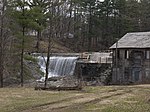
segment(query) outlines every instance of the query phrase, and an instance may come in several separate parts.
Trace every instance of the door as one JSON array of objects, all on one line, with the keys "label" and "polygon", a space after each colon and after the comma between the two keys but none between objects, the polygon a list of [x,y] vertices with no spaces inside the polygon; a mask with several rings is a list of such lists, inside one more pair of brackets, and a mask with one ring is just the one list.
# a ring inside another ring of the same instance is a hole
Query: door
[{"label": "door", "polygon": [[129,61],[131,61],[132,73],[132,80],[133,82],[137,82],[141,81],[142,75],[142,71],[143,69],[142,64],[143,66],[144,53],[141,51],[137,51],[133,50],[132,53],[132,59]]},{"label": "door", "polygon": [[134,68],[132,74],[132,81],[135,82],[139,82],[141,79],[141,69],[139,68]]}]

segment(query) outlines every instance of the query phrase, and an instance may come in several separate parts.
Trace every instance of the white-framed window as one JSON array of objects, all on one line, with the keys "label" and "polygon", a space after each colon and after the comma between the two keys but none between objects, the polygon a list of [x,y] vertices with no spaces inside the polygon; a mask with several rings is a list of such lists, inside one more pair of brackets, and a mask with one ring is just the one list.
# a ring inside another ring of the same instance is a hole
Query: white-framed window
[{"label": "white-framed window", "polygon": [[129,59],[129,51],[127,50],[125,50],[125,59]]},{"label": "white-framed window", "polygon": [[146,51],[145,54],[146,59],[150,59],[150,51]]}]

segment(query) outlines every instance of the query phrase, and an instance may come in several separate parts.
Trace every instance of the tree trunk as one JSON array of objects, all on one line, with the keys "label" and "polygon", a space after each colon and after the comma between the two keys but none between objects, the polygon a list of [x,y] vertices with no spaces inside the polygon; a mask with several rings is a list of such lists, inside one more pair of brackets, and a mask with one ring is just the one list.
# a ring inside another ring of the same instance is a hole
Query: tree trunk
[{"label": "tree trunk", "polygon": [[[44,87],[46,88],[47,86],[48,76],[49,70],[48,72],[49,68],[50,60],[51,46],[52,43],[51,42],[52,40],[51,39],[53,36],[53,18],[54,10],[53,12],[54,8],[53,3],[51,4],[52,6],[51,5],[52,11],[52,13],[51,11],[52,17],[50,17],[49,24],[50,30],[49,28],[48,39],[48,48],[47,55],[46,66],[46,70],[45,83]],[[51,10],[50,8],[49,11]]]},{"label": "tree trunk", "polygon": [[72,14],[72,7],[73,5],[72,0],[70,0],[69,15],[69,19],[68,24],[67,34],[68,32],[67,38],[68,38],[70,33],[72,33],[69,31],[73,30],[71,28]]},{"label": "tree trunk", "polygon": [[21,87],[23,87],[24,81],[23,71],[24,67],[23,61],[24,53],[24,40],[25,32],[25,28],[23,26],[23,32],[22,30],[23,35],[22,44],[21,48],[22,46],[21,51],[21,70],[20,74],[21,80]]},{"label": "tree trunk", "polygon": [[3,62],[3,52],[1,47],[0,50],[0,82],[1,84],[0,86],[2,89],[3,85],[3,69],[4,71]]},{"label": "tree trunk", "polygon": [[4,58],[3,49],[4,51],[3,46],[3,18],[1,18],[1,24],[0,37],[0,76],[1,86],[0,87],[3,87],[3,78],[4,64],[3,66],[4,62]]},{"label": "tree trunk", "polygon": [[48,73],[49,73],[48,69],[49,70],[50,56],[51,44],[51,37],[49,36],[48,50],[47,55],[46,67],[46,71],[45,82],[45,89],[47,87]]},{"label": "tree trunk", "polygon": [[92,20],[91,21],[92,17],[92,13],[91,4],[89,7],[89,14],[90,12],[89,16],[89,20],[88,33],[88,52],[91,51],[91,37],[92,39],[91,35],[92,31],[91,32],[92,26],[92,22],[91,24]]},{"label": "tree trunk", "polygon": [[[4,43],[3,38],[3,34],[4,20],[4,10],[6,3],[4,6],[4,0],[2,2],[3,4],[1,12],[2,12],[0,16],[1,16],[0,20],[1,18],[0,23],[1,26],[0,27],[1,27],[0,32],[0,80],[1,86],[0,87],[3,87],[3,78],[4,64],[4,51],[3,53],[4,49],[4,44],[3,46]],[[5,0],[5,2],[6,2],[6,1]]]},{"label": "tree trunk", "polygon": [[[22,26],[22,34],[23,38],[22,36],[21,50],[21,63],[20,61],[21,66],[20,64],[21,68],[20,67],[21,71],[20,73],[21,81],[21,87],[23,87],[24,83],[24,77],[23,75],[24,73],[23,74],[24,66],[23,60],[24,56],[24,47],[25,39],[24,41],[25,37],[25,26]],[[25,8],[23,5],[23,10],[22,15],[25,16]],[[23,3],[25,3],[25,0],[23,0]]]},{"label": "tree trunk", "polygon": [[39,46],[40,42],[41,32],[39,31],[37,31],[37,40],[36,47],[38,53],[39,51]]}]

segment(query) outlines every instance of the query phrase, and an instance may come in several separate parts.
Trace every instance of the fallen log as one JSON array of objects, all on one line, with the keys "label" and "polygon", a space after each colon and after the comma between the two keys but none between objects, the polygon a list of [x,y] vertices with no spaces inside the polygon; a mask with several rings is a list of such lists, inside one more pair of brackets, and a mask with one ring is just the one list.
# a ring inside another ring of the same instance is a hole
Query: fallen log
[{"label": "fallen log", "polygon": [[82,87],[81,86],[67,87],[58,87],[52,86],[50,87],[35,87],[35,90],[59,90],[57,91],[63,90],[67,91],[68,90],[82,90]]}]

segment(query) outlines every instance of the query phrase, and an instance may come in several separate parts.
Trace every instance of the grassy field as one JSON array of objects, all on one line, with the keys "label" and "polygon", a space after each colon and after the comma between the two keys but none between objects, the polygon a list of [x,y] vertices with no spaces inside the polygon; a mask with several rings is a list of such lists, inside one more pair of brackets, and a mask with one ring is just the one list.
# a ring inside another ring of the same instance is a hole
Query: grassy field
[{"label": "grassy field", "polygon": [[0,89],[0,112],[150,112],[150,85],[136,85],[132,86],[108,86],[90,87],[86,87],[81,91],[36,91],[32,88],[6,88]]}]

